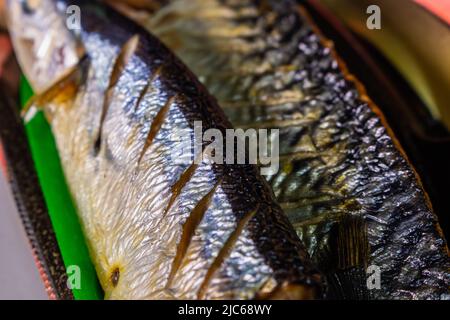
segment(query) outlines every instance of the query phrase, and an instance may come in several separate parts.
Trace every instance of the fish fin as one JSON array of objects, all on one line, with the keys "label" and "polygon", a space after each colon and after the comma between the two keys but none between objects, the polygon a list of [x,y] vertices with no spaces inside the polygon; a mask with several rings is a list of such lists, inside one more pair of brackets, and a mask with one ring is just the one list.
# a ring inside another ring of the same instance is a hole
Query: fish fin
[{"label": "fish fin", "polygon": [[347,215],[338,223],[337,234],[335,240],[335,245],[337,249],[337,267],[342,270],[353,267],[367,267],[369,247],[366,222],[361,216]]},{"label": "fish fin", "polygon": [[327,274],[327,278],[328,290],[327,297],[328,299],[345,300],[370,300],[370,292],[367,287],[367,276],[364,268],[360,267],[353,267],[345,270],[337,270],[333,273]]},{"label": "fish fin", "polygon": [[49,102],[62,103],[69,101],[75,96],[81,83],[83,82],[87,65],[87,58],[84,57],[79,64],[71,68],[71,69],[67,74],[46,90],[39,94],[35,94],[32,98],[30,98],[21,111],[21,116],[25,123],[27,123],[32,120],[35,114],[39,111],[48,111],[45,107]]},{"label": "fish fin", "polygon": [[357,300],[364,300],[369,298],[369,291],[367,287],[366,270],[368,264],[369,254],[369,246],[366,222],[363,217],[349,214],[338,221],[332,229],[330,233],[330,250],[331,254],[326,271],[328,283],[328,297],[335,298]]}]

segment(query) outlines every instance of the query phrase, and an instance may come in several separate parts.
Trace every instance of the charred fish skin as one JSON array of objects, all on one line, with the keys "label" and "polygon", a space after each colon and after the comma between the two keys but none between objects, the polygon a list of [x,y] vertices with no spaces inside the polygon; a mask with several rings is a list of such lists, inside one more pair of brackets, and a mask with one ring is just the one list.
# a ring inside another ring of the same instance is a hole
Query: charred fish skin
[{"label": "charred fish skin", "polygon": [[[37,99],[51,123],[68,184],[75,201],[101,285],[109,299],[150,299],[154,298],[215,299],[283,298],[306,299],[321,297],[323,280],[308,260],[308,255],[281,209],[274,201],[272,192],[255,167],[250,165],[218,165],[206,159],[200,163],[176,163],[172,153],[180,147],[173,137],[179,134],[193,134],[194,121],[202,121],[203,128],[229,129],[230,124],[213,99],[195,77],[166,47],[140,27],[96,1],[54,1],[55,7],[64,12],[68,5],[78,5],[82,12],[81,27],[77,32],[86,56],[77,70]],[[191,161],[196,156],[191,149]],[[38,80],[30,78],[32,84]]]},{"label": "charred fish skin", "polygon": [[[280,171],[267,179],[282,206],[313,259],[327,275],[333,294],[344,298],[406,299],[448,299],[450,280],[448,250],[430,203],[418,177],[380,112],[366,95],[363,88],[348,72],[333,50],[331,42],[323,38],[294,1],[174,0],[141,22],[175,52],[199,78],[216,98],[235,127],[268,128],[280,128]],[[366,269],[372,266],[380,269],[381,288],[368,291]]]}]

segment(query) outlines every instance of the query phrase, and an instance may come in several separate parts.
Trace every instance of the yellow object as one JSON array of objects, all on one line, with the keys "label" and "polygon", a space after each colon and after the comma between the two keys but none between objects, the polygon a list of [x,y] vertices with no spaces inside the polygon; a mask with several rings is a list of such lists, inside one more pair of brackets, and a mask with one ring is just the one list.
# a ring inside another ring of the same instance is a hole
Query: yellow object
[{"label": "yellow object", "polygon": [[[354,31],[365,38],[378,48],[398,69],[418,93],[428,107],[433,116],[444,123],[449,130],[450,127],[450,27],[444,22],[427,11],[417,4],[409,0],[362,0],[358,1],[346,0],[319,0],[328,7]],[[381,10],[381,29],[369,29],[366,22],[371,15],[365,12],[370,5],[378,5]]]}]

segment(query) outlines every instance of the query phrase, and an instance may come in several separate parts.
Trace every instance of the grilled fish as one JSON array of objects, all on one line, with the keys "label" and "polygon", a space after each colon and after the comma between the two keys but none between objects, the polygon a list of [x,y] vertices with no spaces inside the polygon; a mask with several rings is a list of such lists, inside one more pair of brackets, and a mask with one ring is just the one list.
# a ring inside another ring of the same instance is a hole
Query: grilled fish
[{"label": "grilled fish", "polygon": [[[275,202],[269,187],[253,165],[217,164],[207,156],[207,143],[203,144],[200,153],[205,156],[203,160],[187,163],[173,158],[173,151],[179,148],[177,137],[180,133],[193,135],[194,121],[201,121],[204,129],[213,128],[224,130],[231,127],[215,101],[187,68],[163,45],[145,30],[108,7],[96,1],[41,0],[37,1],[8,1],[9,26],[16,52],[28,79],[37,93],[27,114],[35,107],[44,111],[52,127],[67,181],[75,201],[95,267],[107,299],[217,299],[278,298],[307,299],[321,297],[323,280],[311,263],[305,250],[281,209]],[[64,22],[72,4],[82,13],[80,26],[71,33]],[[191,161],[199,155],[188,149]]]},{"label": "grilled fish", "polygon": [[[418,177],[380,111],[367,96],[361,84],[348,73],[344,64],[335,53],[331,42],[323,37],[302,8],[295,1],[245,0],[174,0],[160,2],[161,8],[145,14],[144,10],[134,11],[122,6],[122,10],[154,33],[185,62],[217,99],[234,126],[244,128],[280,128],[280,171],[267,179],[280,203],[315,262],[328,277],[331,296],[341,298],[416,299],[430,299],[449,298],[450,273],[447,247],[431,205]],[[381,286],[368,290],[366,283],[372,270],[380,271]],[[124,1],[114,2],[121,6]]]}]

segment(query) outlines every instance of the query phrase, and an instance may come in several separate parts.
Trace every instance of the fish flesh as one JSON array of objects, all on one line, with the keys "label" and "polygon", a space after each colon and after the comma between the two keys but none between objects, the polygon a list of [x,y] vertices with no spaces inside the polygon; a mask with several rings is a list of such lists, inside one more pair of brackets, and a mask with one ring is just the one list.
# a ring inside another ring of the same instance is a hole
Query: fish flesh
[{"label": "fish flesh", "polygon": [[[238,128],[280,128],[280,171],[266,178],[318,268],[327,275],[330,289],[329,295],[336,298],[391,299],[449,299],[450,272],[447,246],[431,204],[418,176],[380,111],[368,97],[362,85],[348,72],[344,63],[335,52],[331,41],[323,37],[303,8],[296,1],[246,0],[174,0],[161,2],[160,10],[148,12],[127,8],[122,1],[113,1],[120,10],[142,24],[177,54],[216,98],[233,125]],[[369,290],[366,284],[372,270],[378,270],[381,284]]]},{"label": "fish flesh", "polygon": [[[177,162],[172,153],[179,148],[177,134],[193,134],[194,121],[201,121],[204,129],[215,128],[223,131],[232,127],[215,101],[190,71],[161,43],[141,27],[101,3],[94,1],[41,0],[37,2],[7,1],[9,27],[17,56],[30,82],[37,94],[29,106],[27,114],[36,108],[43,110],[51,125],[68,185],[75,202],[98,277],[108,299],[251,299],[255,298],[308,299],[322,297],[323,278],[311,263],[304,247],[281,209],[276,203],[270,188],[253,165],[215,164],[207,155],[207,142],[202,147],[200,153],[206,155],[201,162]],[[82,15],[80,28],[68,31],[64,23],[70,5],[77,5]],[[189,149],[191,160],[199,155]]]}]

